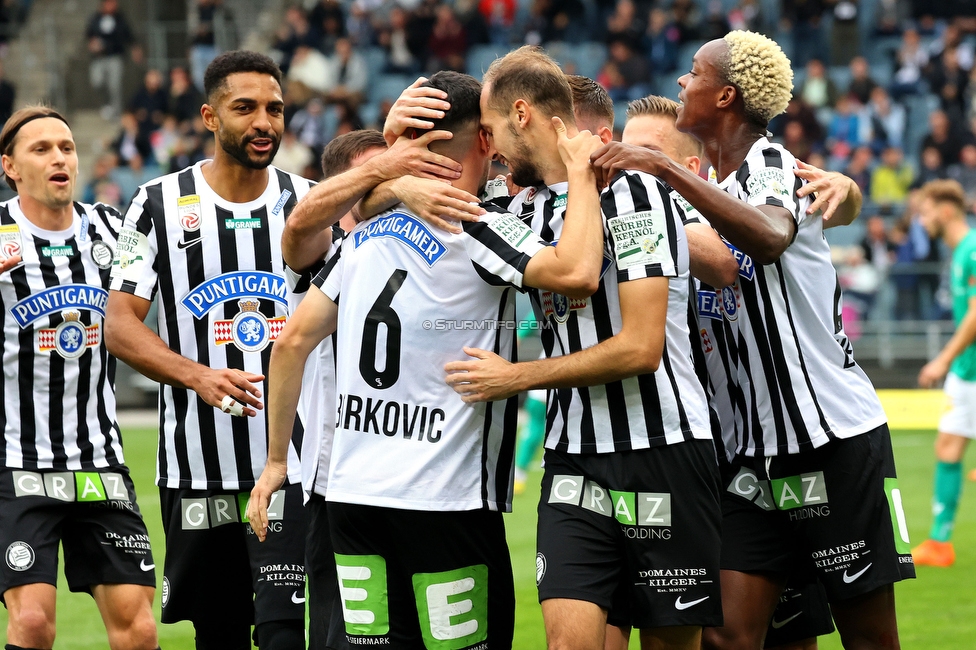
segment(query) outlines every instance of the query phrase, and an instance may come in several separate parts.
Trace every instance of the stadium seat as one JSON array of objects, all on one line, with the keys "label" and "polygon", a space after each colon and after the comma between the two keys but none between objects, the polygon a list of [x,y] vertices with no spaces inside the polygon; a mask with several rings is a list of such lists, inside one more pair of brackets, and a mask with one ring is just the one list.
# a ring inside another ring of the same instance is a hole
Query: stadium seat
[{"label": "stadium seat", "polygon": [[480,80],[491,63],[496,59],[508,53],[511,49],[504,46],[488,44],[472,46],[467,55],[466,68],[467,66],[467,73]]},{"label": "stadium seat", "polygon": [[396,100],[402,91],[415,80],[405,75],[382,74],[374,78],[370,84],[369,93],[370,102],[377,103],[385,99]]},{"label": "stadium seat", "polygon": [[386,64],[386,52],[382,48],[376,47],[369,47],[358,50],[365,60],[368,68],[369,79],[377,79],[384,71]]},{"label": "stadium seat", "polygon": [[852,76],[850,70],[847,66],[830,66],[828,69],[828,77],[834,84],[839,93],[844,93],[850,85],[851,77]]},{"label": "stadium seat", "polygon": [[704,41],[695,41],[686,43],[680,47],[677,62],[677,70],[679,74],[683,74],[691,70],[694,56],[704,43]]},{"label": "stadium seat", "polygon": [[595,79],[607,58],[607,51],[606,47],[603,43],[595,42],[584,42],[576,45],[576,61],[578,74]]}]

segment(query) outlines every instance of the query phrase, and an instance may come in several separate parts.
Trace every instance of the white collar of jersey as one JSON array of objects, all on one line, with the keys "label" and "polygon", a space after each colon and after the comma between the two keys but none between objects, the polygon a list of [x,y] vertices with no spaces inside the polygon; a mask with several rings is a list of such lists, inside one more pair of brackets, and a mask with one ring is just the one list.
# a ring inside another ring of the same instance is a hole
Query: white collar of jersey
[{"label": "white collar of jersey", "polygon": [[51,241],[66,241],[74,237],[79,226],[79,218],[77,213],[72,206],[72,224],[67,229],[59,231],[52,231],[41,228],[32,222],[23,212],[20,205],[19,197],[16,197],[7,202],[11,215],[17,222],[19,226],[30,232],[34,237]]},{"label": "white collar of jersey", "polygon": [[272,192],[280,193],[274,167],[269,165],[266,169],[268,170],[268,182],[261,195],[251,201],[244,203],[236,203],[226,200],[215,192],[207,182],[202,171],[203,164],[213,161],[206,159],[192,166],[197,195],[203,194],[200,189],[204,189],[215,204],[233,212],[252,211],[267,205],[278,197],[269,197]]}]

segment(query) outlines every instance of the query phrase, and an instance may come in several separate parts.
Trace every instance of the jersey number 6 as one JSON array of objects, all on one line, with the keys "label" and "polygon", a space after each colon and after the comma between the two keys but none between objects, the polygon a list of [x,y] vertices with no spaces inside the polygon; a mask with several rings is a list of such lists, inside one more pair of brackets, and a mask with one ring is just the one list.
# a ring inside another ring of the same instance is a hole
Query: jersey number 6
[{"label": "jersey number 6", "polygon": [[[408,274],[406,270],[397,269],[392,274],[366,316],[363,332],[361,353],[359,366],[361,375],[368,384],[376,388],[385,389],[396,383],[400,373],[401,321],[391,305],[392,301]],[[386,345],[385,366],[382,372],[376,368],[377,340],[380,323],[386,326]]]}]

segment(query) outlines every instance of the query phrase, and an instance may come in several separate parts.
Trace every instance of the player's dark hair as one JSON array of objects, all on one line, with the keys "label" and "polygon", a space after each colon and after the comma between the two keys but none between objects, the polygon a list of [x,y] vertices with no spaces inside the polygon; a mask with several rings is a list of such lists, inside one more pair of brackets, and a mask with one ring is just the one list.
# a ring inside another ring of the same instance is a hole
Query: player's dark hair
[{"label": "player's dark hair", "polygon": [[253,72],[267,74],[273,77],[280,85],[282,78],[282,73],[277,64],[269,57],[261,53],[247,50],[235,50],[220,54],[207,66],[204,77],[204,88],[207,102],[211,103],[217,93],[222,89],[228,76],[238,73]]},{"label": "player's dark hair", "polygon": [[[30,105],[15,111],[7,120],[0,131],[0,154],[10,156],[13,152],[16,142],[16,137],[20,129],[29,122],[43,118],[53,118],[58,119],[68,125],[67,120],[55,109],[42,105]],[[6,183],[15,192],[17,188],[15,181],[5,176]]]},{"label": "player's dark hair", "polygon": [[[444,91],[447,95],[445,101],[451,103],[443,118],[430,120],[434,125],[432,130],[459,131],[469,126],[471,122],[480,123],[480,105],[481,83],[472,76],[452,71],[439,71],[433,75],[421,86],[434,88]],[[417,130],[418,135],[428,132]]]},{"label": "player's dark hair", "polygon": [[346,172],[352,165],[352,160],[371,149],[378,148],[387,149],[387,144],[382,134],[378,131],[370,129],[364,129],[346,133],[336,137],[325,146],[321,158],[321,168],[325,179]]},{"label": "player's dark hair", "polygon": [[572,91],[574,110],[575,115],[602,120],[608,128],[612,129],[614,124],[614,107],[613,102],[605,88],[594,80],[581,75],[567,75],[567,80]]}]

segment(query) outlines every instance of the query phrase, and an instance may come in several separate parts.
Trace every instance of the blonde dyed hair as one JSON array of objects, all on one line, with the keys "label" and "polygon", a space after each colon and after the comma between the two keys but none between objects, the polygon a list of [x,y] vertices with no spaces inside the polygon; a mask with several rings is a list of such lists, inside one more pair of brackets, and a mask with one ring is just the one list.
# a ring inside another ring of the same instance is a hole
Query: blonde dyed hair
[{"label": "blonde dyed hair", "polygon": [[725,77],[738,88],[743,99],[746,115],[750,120],[766,125],[774,117],[784,112],[792,96],[793,84],[793,73],[790,62],[778,44],[764,35],[748,31],[736,30],[729,33],[723,38],[728,47],[728,57],[724,67]]}]

